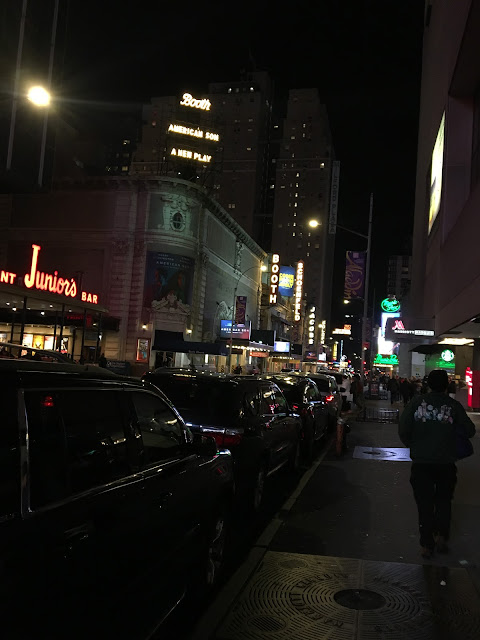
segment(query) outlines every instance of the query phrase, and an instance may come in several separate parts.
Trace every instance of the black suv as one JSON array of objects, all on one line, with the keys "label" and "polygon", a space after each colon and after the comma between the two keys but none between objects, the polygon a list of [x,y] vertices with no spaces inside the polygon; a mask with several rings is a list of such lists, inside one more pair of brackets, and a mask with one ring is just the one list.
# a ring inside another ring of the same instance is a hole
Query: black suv
[{"label": "black suv", "polygon": [[302,417],[302,455],[305,462],[309,465],[313,460],[315,442],[323,438],[327,433],[329,425],[329,410],[326,402],[314,381],[307,377],[285,373],[278,374],[264,374],[261,378],[270,379],[277,384],[282,391],[290,407]]},{"label": "black suv", "polygon": [[[205,587],[214,583],[222,562],[226,519],[233,495],[233,464],[229,452],[219,452],[214,439],[192,435],[171,403],[157,388],[92,367],[36,362],[0,360],[2,421],[0,433],[0,560],[2,568],[0,587],[2,638],[49,637],[123,637],[145,637],[148,624],[156,626],[181,600],[192,577]],[[126,609],[135,601],[143,614],[129,622]],[[116,636],[113,631],[116,621],[122,625]]]},{"label": "black suv", "polygon": [[227,376],[204,373],[170,372],[166,369],[158,369],[145,375],[144,379],[158,386],[175,405],[189,427],[194,431],[214,436],[219,446],[229,448],[233,455],[237,493],[255,510],[259,508],[263,497],[265,478],[286,465],[293,470],[298,470],[300,454],[300,440],[302,425],[299,414],[289,407],[282,392],[274,382],[254,376]]}]

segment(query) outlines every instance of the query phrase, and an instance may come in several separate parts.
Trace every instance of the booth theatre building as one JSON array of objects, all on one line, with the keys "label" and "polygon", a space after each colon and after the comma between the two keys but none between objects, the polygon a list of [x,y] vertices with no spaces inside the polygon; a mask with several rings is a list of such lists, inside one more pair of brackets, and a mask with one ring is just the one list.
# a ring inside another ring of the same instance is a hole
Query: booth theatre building
[{"label": "booth theatre building", "polygon": [[24,343],[37,348],[59,348],[76,359],[95,360],[102,351],[108,359],[131,363],[134,374],[161,362],[183,365],[194,361],[217,368],[227,363],[228,340],[220,340],[221,321],[231,319],[234,304],[233,291],[237,285],[245,306],[245,323],[253,329],[258,329],[261,294],[261,265],[267,256],[222,207],[206,195],[205,189],[178,178],[160,177],[153,179],[109,178],[62,186],[52,193],[0,196],[1,241],[0,246],[0,340]]}]

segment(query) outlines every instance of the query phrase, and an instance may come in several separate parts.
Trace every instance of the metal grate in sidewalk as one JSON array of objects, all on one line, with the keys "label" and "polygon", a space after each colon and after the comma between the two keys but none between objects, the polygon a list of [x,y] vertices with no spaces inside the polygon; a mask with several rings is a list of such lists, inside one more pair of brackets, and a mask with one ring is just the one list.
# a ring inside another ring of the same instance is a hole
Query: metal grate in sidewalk
[{"label": "metal grate in sidewalk", "polygon": [[399,409],[391,409],[379,408],[368,406],[356,416],[356,421],[365,422],[393,423],[394,424],[399,422]]}]

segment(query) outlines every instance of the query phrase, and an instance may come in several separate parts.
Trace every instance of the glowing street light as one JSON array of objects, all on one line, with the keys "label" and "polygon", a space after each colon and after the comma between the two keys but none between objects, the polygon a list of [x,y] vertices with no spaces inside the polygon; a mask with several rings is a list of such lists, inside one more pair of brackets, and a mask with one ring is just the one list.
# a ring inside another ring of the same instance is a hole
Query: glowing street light
[{"label": "glowing street light", "polygon": [[311,228],[318,228],[316,227],[320,226],[320,222],[317,220],[313,219],[309,221],[308,224]]},{"label": "glowing street light", "polygon": [[349,304],[350,302],[350,300],[346,299],[344,299],[343,302],[345,304]]},{"label": "glowing street light", "polygon": [[41,86],[32,86],[29,90],[27,94],[27,99],[31,102],[36,106],[41,107],[45,107],[49,105],[51,100],[51,96],[49,92],[45,88]]}]

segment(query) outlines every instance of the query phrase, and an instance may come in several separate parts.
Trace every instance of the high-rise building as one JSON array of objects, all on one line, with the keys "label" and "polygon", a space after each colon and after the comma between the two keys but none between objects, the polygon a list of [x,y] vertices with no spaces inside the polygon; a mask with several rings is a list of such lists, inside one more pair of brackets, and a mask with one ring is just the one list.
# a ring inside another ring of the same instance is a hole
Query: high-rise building
[{"label": "high-rise building", "polygon": [[275,189],[272,240],[272,250],[280,252],[282,264],[293,265],[300,260],[304,260],[304,295],[308,305],[314,307],[317,324],[325,320],[329,321],[333,267],[334,235],[329,234],[328,226],[333,150],[327,110],[321,100],[317,89],[303,89],[289,91],[286,119],[283,123],[283,133],[279,156],[276,162],[276,180],[269,186]]},{"label": "high-rise building", "polygon": [[270,158],[270,140],[273,93],[273,84],[267,73],[262,71],[254,71],[243,75],[238,81],[211,83],[209,87],[209,97],[217,106],[217,112],[223,134],[223,153],[222,170],[218,177],[216,199],[251,236],[265,248],[269,241],[267,230],[270,226],[268,218],[267,193],[271,165]]},{"label": "high-rise building", "polygon": [[[170,175],[193,181],[206,188],[209,192],[255,240],[265,247],[269,242],[269,220],[267,198],[268,175],[271,170],[269,141],[270,137],[273,88],[272,82],[266,72],[245,73],[238,81],[211,83],[206,94],[196,96],[186,93],[181,96],[154,97],[143,109],[143,124],[141,140],[134,155],[130,174],[138,176]],[[172,155],[172,148],[177,152],[179,146],[188,153],[200,153],[201,158]],[[202,161],[205,156],[212,156],[207,162]]]},{"label": "high-rise building", "polygon": [[395,296],[397,299],[402,300],[408,292],[410,288],[411,278],[411,271],[412,257],[408,255],[395,255],[388,258],[387,283],[387,294],[390,296]]}]

